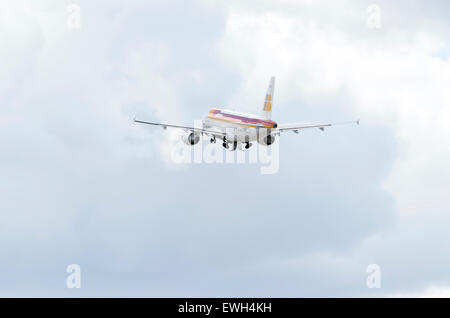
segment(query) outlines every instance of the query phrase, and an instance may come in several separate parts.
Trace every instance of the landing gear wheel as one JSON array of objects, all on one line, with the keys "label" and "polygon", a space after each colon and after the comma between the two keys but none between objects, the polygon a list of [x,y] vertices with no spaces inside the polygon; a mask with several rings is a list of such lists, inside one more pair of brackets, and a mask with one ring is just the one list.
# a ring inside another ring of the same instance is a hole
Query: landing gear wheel
[{"label": "landing gear wheel", "polygon": [[237,147],[237,141],[235,141],[230,145],[232,145],[231,148],[228,149],[231,151],[235,151]]},{"label": "landing gear wheel", "polygon": [[248,150],[252,145],[252,143],[246,142],[242,142],[244,143],[239,143],[238,145],[238,149],[242,151]]}]

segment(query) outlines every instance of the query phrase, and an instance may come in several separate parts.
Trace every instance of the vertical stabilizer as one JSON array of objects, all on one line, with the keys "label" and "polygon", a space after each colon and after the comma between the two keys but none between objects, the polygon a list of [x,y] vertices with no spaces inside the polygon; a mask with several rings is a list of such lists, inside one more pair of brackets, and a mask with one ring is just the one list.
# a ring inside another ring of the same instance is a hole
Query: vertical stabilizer
[{"label": "vertical stabilizer", "polygon": [[270,80],[268,89],[266,94],[262,112],[262,115],[264,119],[271,119],[271,113],[273,101],[274,88],[275,84],[275,76],[272,76]]}]

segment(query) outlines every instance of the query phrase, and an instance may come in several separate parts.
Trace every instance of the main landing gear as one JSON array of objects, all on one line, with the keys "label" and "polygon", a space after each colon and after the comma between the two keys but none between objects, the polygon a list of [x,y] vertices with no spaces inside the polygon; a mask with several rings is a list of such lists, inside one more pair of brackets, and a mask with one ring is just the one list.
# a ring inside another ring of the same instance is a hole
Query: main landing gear
[{"label": "main landing gear", "polygon": [[237,145],[238,145],[236,141],[231,143],[223,142],[222,145],[225,149],[227,149],[231,151],[235,151],[237,147]]},{"label": "main landing gear", "polygon": [[226,139],[226,137],[223,137],[223,141],[222,146],[226,149],[230,150],[231,151],[235,151],[237,147],[238,143],[237,144],[237,140],[235,140],[232,142],[228,142]]},{"label": "main landing gear", "polygon": [[253,144],[248,141],[240,143],[235,139],[233,142],[228,142],[224,136],[222,146],[226,149],[231,151],[235,151],[238,147],[241,151],[249,149],[252,145]]}]

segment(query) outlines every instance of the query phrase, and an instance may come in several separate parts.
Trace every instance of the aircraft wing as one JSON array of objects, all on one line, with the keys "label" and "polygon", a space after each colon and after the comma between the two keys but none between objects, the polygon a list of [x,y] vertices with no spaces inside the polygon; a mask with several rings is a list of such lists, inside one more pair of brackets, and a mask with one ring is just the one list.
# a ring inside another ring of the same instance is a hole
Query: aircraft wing
[{"label": "aircraft wing", "polygon": [[162,123],[150,122],[138,120],[135,117],[134,122],[142,124],[144,124],[162,127],[164,130],[168,128],[174,128],[181,129],[194,132],[207,134],[221,137],[226,136],[226,133],[219,131],[207,129],[193,127],[178,125],[168,124]]},{"label": "aircraft wing", "polygon": [[358,124],[359,126],[359,120],[355,120],[357,121],[341,122],[336,123],[314,124],[310,124],[306,123],[302,124],[291,124],[279,125],[277,129],[275,129],[275,133],[279,133],[291,131],[298,134],[300,130],[305,129],[313,128],[317,128],[323,131],[324,131],[325,128],[337,125],[354,124]]}]

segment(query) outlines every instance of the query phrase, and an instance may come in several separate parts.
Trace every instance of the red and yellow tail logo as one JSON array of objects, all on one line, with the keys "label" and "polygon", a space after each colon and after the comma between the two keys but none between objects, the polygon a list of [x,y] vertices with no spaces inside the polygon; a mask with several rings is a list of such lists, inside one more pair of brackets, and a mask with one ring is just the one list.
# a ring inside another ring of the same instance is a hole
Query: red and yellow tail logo
[{"label": "red and yellow tail logo", "polygon": [[265,100],[264,106],[263,110],[269,112],[271,111],[272,103],[272,98],[270,94],[267,94]]},{"label": "red and yellow tail logo", "polygon": [[271,119],[271,114],[273,99],[274,90],[275,82],[275,78],[276,77],[272,76],[269,83],[269,86],[266,93],[264,104],[263,103],[262,117],[266,119]]}]

